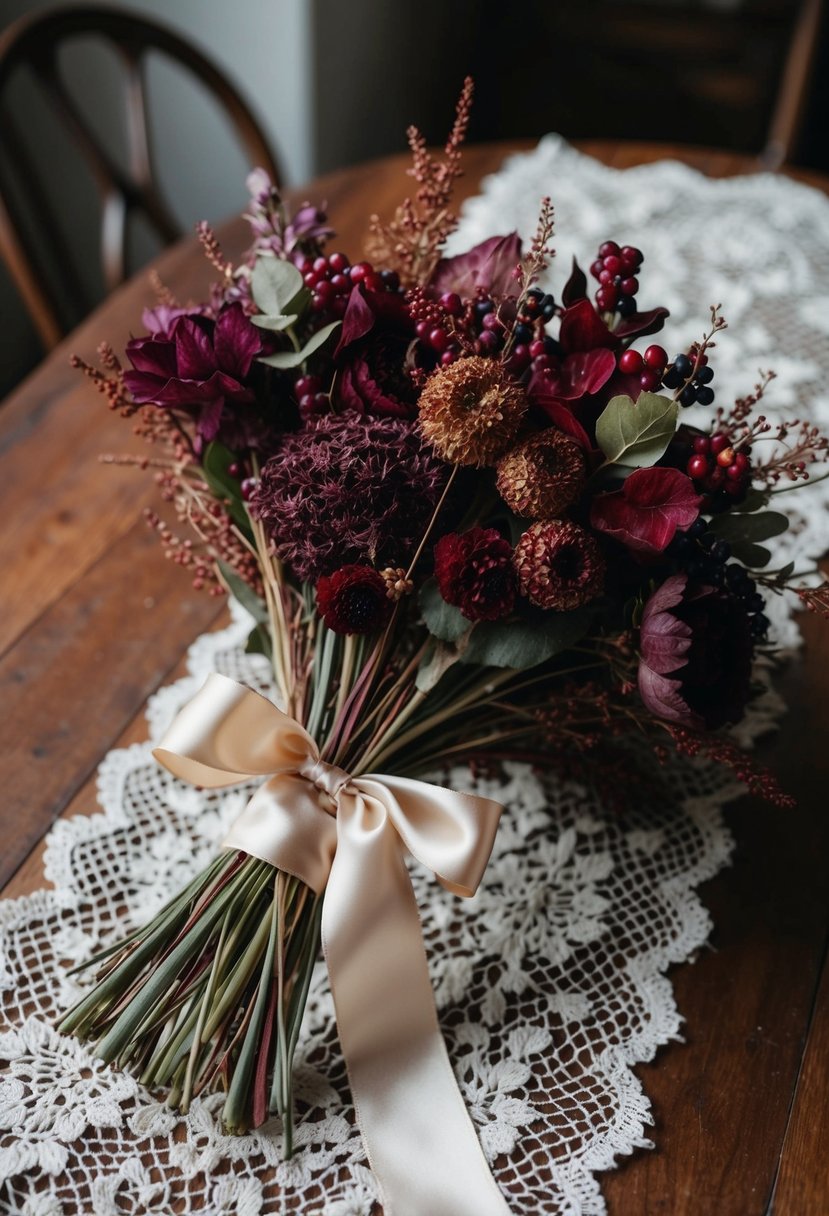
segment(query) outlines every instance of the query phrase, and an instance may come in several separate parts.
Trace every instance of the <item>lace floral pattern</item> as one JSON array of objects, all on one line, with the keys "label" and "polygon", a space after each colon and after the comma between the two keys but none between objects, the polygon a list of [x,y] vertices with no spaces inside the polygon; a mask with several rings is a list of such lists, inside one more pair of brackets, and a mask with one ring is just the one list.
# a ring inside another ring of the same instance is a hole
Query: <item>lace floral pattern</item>
[{"label": "lace floral pattern", "polygon": [[[605,1211],[596,1174],[648,1141],[649,1103],[631,1069],[679,1034],[681,1021],[665,971],[703,945],[711,925],[694,889],[727,861],[731,845],[720,807],[736,791],[722,773],[700,763],[664,775],[682,801],[643,796],[623,816],[607,811],[595,790],[556,782],[516,765],[497,779],[475,779],[460,767],[443,780],[498,798],[507,808],[484,885],[472,901],[455,900],[419,869],[413,870],[441,1023],[458,1081],[495,1176],[516,1213],[597,1216]],[[81,1044],[53,1032],[54,1018],[80,991],[65,968],[156,909],[207,860],[249,790],[204,793],[182,786],[157,766],[144,743],[109,753],[99,771],[100,814],[59,822],[49,837],[44,868],[53,888],[0,905],[0,1212],[5,1216],[118,1216],[176,1212],[228,1216],[286,1213],[370,1216],[378,1194],[355,1127],[324,969],[317,970],[297,1062],[297,1094],[304,1108],[292,1161],[282,1161],[278,1122],[240,1139],[221,1134],[218,1095],[197,1101],[187,1118],[169,1110],[131,1078],[105,1067]],[[559,243],[559,265],[577,248],[583,261],[606,235],[639,244],[646,250],[643,298],[670,304],[677,340],[692,340],[716,295],[735,327],[722,340],[717,360],[718,394],[724,400],[753,382],[756,362],[775,367],[774,409],[829,415],[825,282],[829,271],[829,205],[823,197],[785,180],[765,177],[711,183],[679,165],[663,164],[619,173],[589,161],[552,136],[532,153],[512,159],[468,206],[457,248],[514,224],[531,233],[537,196],[552,192],[567,245]],[[248,622],[238,613],[228,629],[199,639],[190,651],[189,676],[155,695],[146,712],[152,740],[213,669],[270,692],[265,660],[242,653]],[[829,547],[826,482],[798,496],[799,528],[775,542],[781,560],[802,560]],[[770,691],[741,730],[745,741],[773,722],[781,707]],[[776,627],[787,645],[796,645],[796,625],[776,602]]]}]

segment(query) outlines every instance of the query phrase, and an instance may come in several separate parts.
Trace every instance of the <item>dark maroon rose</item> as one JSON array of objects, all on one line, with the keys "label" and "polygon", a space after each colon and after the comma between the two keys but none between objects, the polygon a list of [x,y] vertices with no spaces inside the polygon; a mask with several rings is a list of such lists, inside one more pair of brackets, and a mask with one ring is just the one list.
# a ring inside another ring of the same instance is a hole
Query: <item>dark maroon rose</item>
[{"label": "dark maroon rose", "polygon": [[690,582],[685,573],[670,576],[646,603],[640,628],[639,692],[648,710],[655,716],[688,728],[713,730],[742,719],[749,696],[752,659],[752,646],[748,617],[741,602],[723,590]]},{"label": "dark maroon rose", "polygon": [[495,236],[484,241],[461,255],[442,259],[437,266],[428,287],[429,294],[436,298],[447,293],[456,293],[463,299],[474,299],[479,289],[491,296],[505,296],[511,293],[515,294],[515,270],[521,260],[522,252],[521,240],[516,232],[505,236]]},{"label": "dark maroon rose", "polygon": [[396,292],[367,290],[362,284],[351,291],[335,356],[338,370],[334,387],[335,404],[340,408],[380,417],[413,418],[416,414],[416,394],[405,370],[407,351],[415,336],[414,326],[402,296]]},{"label": "dark maroon rose", "polygon": [[451,533],[444,536],[436,543],[434,551],[435,575],[442,598],[459,609],[469,621],[497,620],[509,614],[514,607],[516,592],[516,577],[512,562],[512,547],[495,529],[475,527],[462,534]]},{"label": "dark maroon rose", "polygon": [[248,320],[240,303],[232,303],[221,308],[215,320],[200,313],[172,311],[162,316],[158,309],[150,319],[154,329],[148,336],[130,340],[125,351],[134,369],[123,374],[127,388],[138,404],[152,404],[192,415],[196,421],[197,443],[201,446],[219,436],[225,410],[230,407],[251,405],[255,399],[249,380],[254,360],[264,349],[262,332]]}]

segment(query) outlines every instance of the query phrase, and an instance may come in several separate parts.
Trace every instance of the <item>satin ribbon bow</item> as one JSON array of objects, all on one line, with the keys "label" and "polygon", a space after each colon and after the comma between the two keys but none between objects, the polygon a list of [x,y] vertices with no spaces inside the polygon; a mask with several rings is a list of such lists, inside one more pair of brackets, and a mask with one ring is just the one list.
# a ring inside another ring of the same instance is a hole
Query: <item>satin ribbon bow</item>
[{"label": "satin ribbon bow", "polygon": [[211,674],[200,692],[181,710],[153,754],[174,775],[201,787],[216,788],[258,777],[267,778],[232,827],[222,847],[241,849],[302,880],[318,894],[324,890],[322,940],[355,1109],[370,1163],[381,1188],[386,1216],[508,1216],[509,1210],[489,1171],[453,1073],[438,1024],[415,897],[404,859],[407,851],[432,872],[446,889],[466,897],[474,895],[490,856],[502,807],[490,799],[459,793],[415,780],[376,773],[355,777],[319,759],[319,748],[302,726],[254,691],[222,675]]}]

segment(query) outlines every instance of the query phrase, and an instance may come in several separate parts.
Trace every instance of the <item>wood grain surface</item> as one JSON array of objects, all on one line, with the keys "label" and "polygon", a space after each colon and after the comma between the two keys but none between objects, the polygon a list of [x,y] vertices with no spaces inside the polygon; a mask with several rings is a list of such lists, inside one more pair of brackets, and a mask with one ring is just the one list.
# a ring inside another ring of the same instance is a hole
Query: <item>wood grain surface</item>
[{"label": "wood grain surface", "polygon": [[[125,424],[69,365],[70,352],[90,359],[103,337],[117,348],[141,326],[141,310],[152,296],[144,273],[116,292],[0,406],[0,568],[0,695],[2,699],[4,796],[0,802],[0,885],[9,897],[42,887],[42,838],[59,814],[93,813],[95,767],[109,748],[145,737],[143,706],[148,695],[177,674],[185,648],[201,631],[225,621],[225,608],[191,588],[187,577],[163,558],[159,544],[140,519],[140,508],[153,500],[152,480],[135,471],[99,465],[99,453],[139,449]],[[710,945],[671,977],[685,1024],[685,1044],[662,1048],[653,1062],[636,1069],[653,1104],[655,1152],[639,1152],[602,1179],[611,1216],[825,1216],[829,1209],[829,1012],[826,790],[829,786],[829,629],[808,618],[806,653],[790,665],[783,682],[790,709],[780,731],[760,748],[798,802],[797,811],[781,813],[746,797],[727,812],[735,839],[734,864],[701,890],[714,924]],[[293,195],[326,201],[339,235],[336,243],[353,257],[360,254],[368,214],[389,214],[407,189],[406,156],[334,173]],[[593,142],[580,147],[617,168],[671,156],[714,176],[753,171],[751,161],[702,149]],[[165,251],[154,268],[183,300],[203,296],[212,273],[192,239]],[[479,145],[469,149],[459,195],[471,195],[507,154],[530,144]],[[226,252],[235,257],[246,242],[246,227],[236,219],[220,230]],[[805,172],[799,177],[827,191],[828,181]]]}]

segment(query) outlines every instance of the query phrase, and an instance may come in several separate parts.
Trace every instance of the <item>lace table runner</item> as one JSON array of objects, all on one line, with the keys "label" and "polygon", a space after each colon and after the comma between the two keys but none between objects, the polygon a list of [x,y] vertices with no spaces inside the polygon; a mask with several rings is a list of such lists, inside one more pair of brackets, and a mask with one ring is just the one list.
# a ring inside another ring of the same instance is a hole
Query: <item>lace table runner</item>
[{"label": "lace table runner", "polygon": [[[678,1035],[681,1022],[665,970],[688,959],[705,942],[711,923],[694,890],[725,863],[732,845],[720,809],[737,791],[719,769],[686,763],[663,774],[675,800],[655,793],[621,815],[608,809],[594,790],[553,781],[516,765],[495,781],[455,770],[445,780],[499,799],[507,808],[483,888],[472,901],[456,900],[418,869],[413,870],[442,1027],[465,1100],[494,1173],[516,1213],[597,1216],[605,1211],[596,1173],[648,1141],[649,1102],[631,1068]],[[307,1111],[296,1132],[296,1157],[284,1163],[277,1121],[242,1139],[222,1135],[217,1096],[197,1101],[187,1118],[169,1111],[133,1080],[100,1064],[84,1046],[53,1031],[55,1017],[79,992],[63,969],[160,907],[207,859],[250,791],[242,789],[207,794],[179,784],[154,763],[147,743],[109,753],[99,769],[100,814],[59,822],[48,838],[44,869],[53,888],[0,905],[0,1212],[5,1216],[169,1216],[172,1211],[223,1216],[287,1213],[370,1216],[378,1195],[353,1118],[324,970],[318,967],[297,1059],[297,1094]],[[620,172],[604,168],[551,136],[532,153],[512,158],[467,207],[456,249],[514,225],[531,235],[539,195],[552,194],[558,214],[559,279],[573,250],[586,263],[601,239],[612,237],[644,248],[643,303],[667,303],[673,312],[671,350],[698,336],[710,302],[721,302],[734,328],[723,337],[716,361],[719,400],[750,388],[758,365],[778,370],[770,410],[811,413],[826,425],[829,407],[829,202],[819,194],[781,178],[761,177],[712,182],[672,162]],[[265,660],[242,653],[249,622],[238,612],[227,630],[200,638],[189,652],[189,675],[153,697],[147,709],[151,740],[214,669],[270,692]],[[798,528],[775,542],[775,558],[802,561],[829,548],[828,481],[797,495]],[[769,692],[740,731],[745,742],[772,723],[782,707]],[[779,638],[793,647],[798,631],[779,600],[770,605]]]}]

